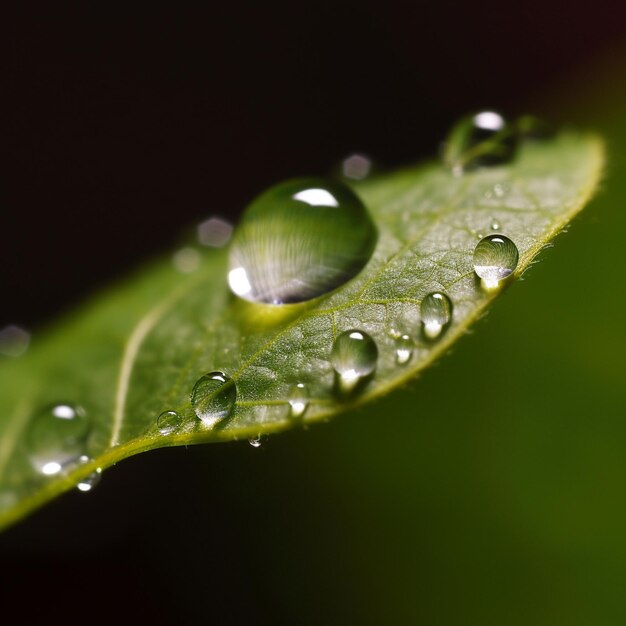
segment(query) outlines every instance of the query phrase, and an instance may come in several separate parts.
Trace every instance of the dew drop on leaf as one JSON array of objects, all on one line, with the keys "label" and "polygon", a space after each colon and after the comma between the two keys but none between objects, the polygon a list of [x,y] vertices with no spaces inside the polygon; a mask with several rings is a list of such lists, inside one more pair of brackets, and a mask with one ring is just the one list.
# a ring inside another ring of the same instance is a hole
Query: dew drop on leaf
[{"label": "dew drop on leaf", "polygon": [[435,339],[439,337],[444,329],[450,322],[452,314],[452,305],[448,296],[439,292],[434,292],[426,296],[422,301],[420,306],[420,310],[422,321],[422,327],[424,335],[429,339]]},{"label": "dew drop on leaf", "polygon": [[170,410],[161,413],[157,419],[157,427],[162,435],[169,435],[178,429],[182,421],[180,416],[177,412]]},{"label": "dew drop on leaf", "polygon": [[487,289],[497,288],[502,280],[510,276],[517,266],[519,259],[519,252],[514,242],[506,236],[498,234],[493,234],[485,237],[477,244],[473,255],[474,270],[478,277],[482,279],[483,286]]},{"label": "dew drop on leaf", "polygon": [[337,376],[339,390],[343,393],[348,393],[356,389],[357,385],[375,372],[378,356],[378,348],[373,339],[365,332],[358,330],[349,330],[340,334],[335,341],[332,348],[330,359]]},{"label": "dew drop on leaf", "polygon": [[102,472],[101,468],[98,468],[88,476],[80,481],[77,485],[77,489],[81,492],[88,492],[92,490],[100,481]]},{"label": "dew drop on leaf", "polygon": [[377,231],[363,203],[350,188],[340,182],[317,179],[298,179],[281,183],[264,192],[250,204],[235,232],[230,251],[229,286],[235,294],[249,301],[272,304],[284,304],[305,301],[322,295],[338,287],[355,276],[365,265],[373,252],[377,238]]},{"label": "dew drop on leaf", "polygon": [[196,416],[207,426],[212,427],[219,421],[229,416],[233,409],[236,401],[237,391],[235,383],[231,378],[222,372],[215,371],[202,376],[194,385],[191,395],[191,402]]},{"label": "dew drop on leaf", "polygon": [[305,383],[297,383],[293,389],[289,400],[290,410],[289,414],[291,418],[296,419],[303,417],[308,407],[308,402]]},{"label": "dew drop on leaf", "polygon": [[27,428],[26,439],[28,446],[30,459],[32,464],[38,472],[46,476],[52,476],[58,474],[72,465],[80,461],[85,452],[90,427],[83,408],[69,404],[58,404],[47,408],[37,414]]},{"label": "dew drop on leaf", "polygon": [[402,334],[396,339],[395,360],[398,365],[406,365],[412,358],[414,350],[414,340],[407,334]]},{"label": "dew drop on leaf", "polygon": [[445,143],[443,156],[444,164],[457,176],[468,170],[482,166],[491,166],[505,164],[513,159],[517,146],[517,135],[514,127],[508,124],[504,118],[498,113],[493,111],[483,111],[465,117],[458,121],[453,127],[449,133]]}]

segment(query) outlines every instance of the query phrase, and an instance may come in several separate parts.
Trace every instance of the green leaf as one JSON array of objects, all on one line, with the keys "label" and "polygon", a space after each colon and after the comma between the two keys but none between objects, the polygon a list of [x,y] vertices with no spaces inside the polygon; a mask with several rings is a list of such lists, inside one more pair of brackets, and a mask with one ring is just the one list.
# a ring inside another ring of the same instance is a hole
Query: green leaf
[{"label": "green leaf", "polygon": [[[524,143],[511,165],[482,169],[456,178],[435,163],[409,168],[354,185],[378,225],[379,239],[373,258],[358,276],[330,294],[306,303],[276,307],[248,303],[232,296],[226,284],[227,250],[202,251],[199,269],[182,275],[168,259],[149,268],[121,286],[112,289],[36,341],[26,356],[6,361],[0,368],[0,526],[8,525],[92,474],[136,453],[160,447],[255,437],[322,420],[370,401],[409,380],[445,353],[498,294],[483,290],[473,273],[472,254],[480,235],[489,234],[494,219],[519,248],[520,260],[512,279],[518,278],[537,255],[591,198],[603,167],[603,144],[594,136],[564,133],[548,141]],[[41,412],[62,402],[84,408],[90,430],[84,444],[85,460],[56,475],[45,477],[32,467],[33,426]],[[360,392],[345,399],[337,395],[329,355],[336,334],[354,328],[366,331],[377,342],[379,358],[375,376]],[[237,384],[237,402],[231,416],[210,429],[194,416],[189,392],[199,376],[214,370],[224,370]],[[420,302],[432,291],[445,291],[453,302],[453,321],[437,341],[427,340],[420,331]],[[303,418],[291,416],[289,400],[297,383],[304,383],[309,403]],[[416,342],[411,360],[403,366],[396,363],[397,333],[408,333]],[[166,436],[157,429],[156,419],[164,411],[177,411],[182,421],[179,427]]]}]

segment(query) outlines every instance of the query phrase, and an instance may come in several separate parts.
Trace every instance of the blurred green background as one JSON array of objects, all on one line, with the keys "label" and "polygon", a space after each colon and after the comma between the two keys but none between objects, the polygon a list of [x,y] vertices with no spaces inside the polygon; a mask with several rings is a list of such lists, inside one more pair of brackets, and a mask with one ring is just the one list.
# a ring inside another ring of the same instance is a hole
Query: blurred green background
[{"label": "blurred green background", "polygon": [[[497,302],[489,314],[446,358],[408,387],[365,409],[320,426],[271,438],[256,450],[244,442],[155,452],[126,461],[108,473],[92,495],[69,494],[0,537],[1,612],[23,616],[68,615],[68,623],[120,622],[253,624],[610,625],[626,624],[626,291],[624,287],[626,214],[626,52],[619,47],[570,74],[532,104],[554,119],[596,129],[606,137],[609,159],[606,179],[596,199],[529,272]],[[13,592],[31,589],[36,602],[23,604]]]}]

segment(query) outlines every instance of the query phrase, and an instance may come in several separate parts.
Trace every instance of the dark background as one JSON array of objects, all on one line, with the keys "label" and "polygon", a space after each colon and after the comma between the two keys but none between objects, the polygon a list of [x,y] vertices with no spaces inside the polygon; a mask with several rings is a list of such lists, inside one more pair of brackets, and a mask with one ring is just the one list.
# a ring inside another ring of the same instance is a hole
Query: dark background
[{"label": "dark background", "polygon": [[[246,6],[235,1],[197,11],[118,10],[94,4],[87,9],[21,12],[5,19],[8,69],[3,74],[3,146],[6,159],[1,193],[0,263],[4,296],[0,324],[16,323],[35,330],[149,257],[172,249],[185,228],[214,213],[235,220],[248,201],[268,185],[291,176],[327,173],[345,154],[363,150],[388,167],[433,155],[454,118],[470,110],[489,106],[509,114],[554,112],[553,95],[625,37],[626,21],[606,3],[527,2],[522,5],[491,1],[458,4],[370,2]],[[451,460],[453,478],[442,478],[461,504],[443,504],[425,478],[420,495],[435,511],[416,514],[415,495],[398,493],[381,481],[372,496],[351,467],[377,465],[377,451],[408,460],[416,451],[390,433],[373,436],[373,419],[363,420],[371,450],[345,457],[342,445],[353,436],[354,420],[281,436],[256,451],[242,443],[159,452],[129,460],[108,473],[92,495],[68,494],[0,537],[0,614],[72,624],[116,622],[255,624],[388,623],[521,623],[557,623],[562,612],[547,581],[555,578],[568,596],[568,565],[526,545],[515,532],[491,547],[487,538],[501,528],[450,522],[467,514],[460,476],[467,471],[463,461]],[[466,437],[479,439],[473,426],[451,419],[438,431],[425,419],[419,436],[432,444],[420,468],[427,473]],[[420,611],[393,590],[416,562],[421,567],[414,580]],[[400,501],[414,502],[408,510],[425,522],[412,530],[402,523]],[[524,614],[525,600],[507,596],[519,585],[520,597],[543,604],[544,612]],[[437,535],[436,548],[411,542],[412,531]],[[511,606],[511,613],[486,610],[492,593],[497,607]],[[322,469],[304,464],[319,456],[328,464]],[[472,579],[493,583],[488,592]],[[557,123],[569,122],[566,106]],[[391,534],[401,538],[384,547]]]}]

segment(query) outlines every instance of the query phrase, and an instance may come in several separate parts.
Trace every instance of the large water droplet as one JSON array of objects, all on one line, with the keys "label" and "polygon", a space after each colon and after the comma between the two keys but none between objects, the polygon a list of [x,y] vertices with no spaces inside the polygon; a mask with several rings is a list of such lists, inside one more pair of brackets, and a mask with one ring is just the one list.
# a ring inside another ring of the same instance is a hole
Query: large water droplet
[{"label": "large water droplet", "polygon": [[157,421],[157,427],[162,435],[168,435],[176,431],[180,426],[182,421],[181,417],[177,412],[171,410],[165,411],[158,416]]},{"label": "large water droplet", "polygon": [[353,191],[342,183],[315,179],[299,179],[282,183],[261,194],[248,208],[234,234],[230,255],[229,286],[235,294],[250,301],[274,304],[294,303],[311,299],[329,292],[355,276],[365,265],[373,252],[377,237],[376,229],[363,204]]},{"label": "large water droplet", "polygon": [[443,157],[445,165],[456,175],[460,175],[465,171],[476,167],[497,165],[509,162],[514,156],[517,145],[516,129],[507,123],[505,119],[498,113],[491,111],[483,111],[463,118],[453,126],[449,134],[445,144]]},{"label": "large water droplet", "polygon": [[308,399],[306,390],[306,386],[302,383],[297,383],[291,393],[291,396],[289,400],[290,410],[290,417],[294,419],[298,419],[303,417],[308,407]]},{"label": "large water droplet", "polygon": [[68,404],[58,404],[44,410],[35,417],[28,427],[26,438],[28,446],[28,452],[32,465],[42,474],[48,476],[56,475],[75,463],[79,462],[84,454],[89,430],[89,423],[82,408]]},{"label": "large water droplet", "polygon": [[194,385],[191,395],[191,403],[198,418],[206,425],[212,427],[219,421],[230,415],[235,405],[237,393],[235,382],[223,372],[215,371],[202,376]]},{"label": "large water droplet", "polygon": [[519,252],[514,242],[506,236],[498,234],[493,234],[485,237],[478,243],[474,251],[474,271],[482,280],[483,286],[488,289],[496,288],[502,280],[508,277],[516,269],[519,259]]},{"label": "large water droplet", "polygon": [[375,371],[378,357],[378,349],[373,339],[365,332],[358,330],[349,330],[340,334],[334,342],[330,357],[331,363],[337,375],[339,390],[344,393],[348,393],[352,391],[363,381]]},{"label": "large water droplet", "polygon": [[439,292],[434,292],[426,296],[422,301],[420,307],[421,316],[424,335],[429,339],[435,339],[440,336],[443,330],[450,323],[452,312],[452,305],[450,300],[447,295]]}]

